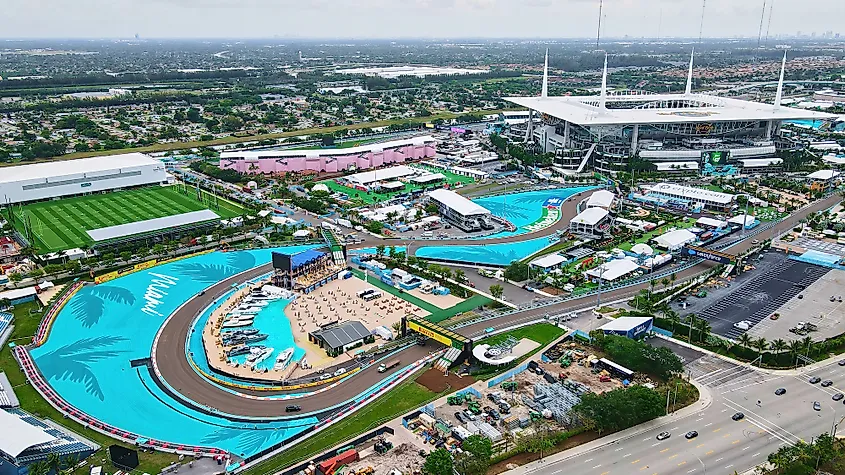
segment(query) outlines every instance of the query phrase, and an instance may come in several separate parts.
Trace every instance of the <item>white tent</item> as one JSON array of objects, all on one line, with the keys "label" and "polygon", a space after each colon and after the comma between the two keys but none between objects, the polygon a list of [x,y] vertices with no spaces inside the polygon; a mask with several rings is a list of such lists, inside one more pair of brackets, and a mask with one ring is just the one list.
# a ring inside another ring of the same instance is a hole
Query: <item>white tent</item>
[{"label": "white tent", "polygon": [[651,246],[643,243],[639,243],[634,245],[631,250],[632,253],[639,255],[643,255],[650,256],[654,254],[654,251]]},{"label": "white tent", "polygon": [[670,231],[653,239],[657,246],[671,251],[680,249],[685,245],[693,242],[696,240],[696,236],[688,230],[681,229],[681,230]]}]

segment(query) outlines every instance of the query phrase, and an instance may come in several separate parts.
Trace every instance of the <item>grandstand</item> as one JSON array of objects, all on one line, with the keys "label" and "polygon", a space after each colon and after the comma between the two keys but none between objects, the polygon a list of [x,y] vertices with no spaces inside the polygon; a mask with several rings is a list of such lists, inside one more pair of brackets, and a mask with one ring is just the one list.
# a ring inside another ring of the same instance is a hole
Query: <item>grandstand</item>
[{"label": "grandstand", "polygon": [[17,475],[27,472],[28,465],[40,461],[46,460],[50,454],[56,454],[63,458],[68,457],[74,457],[78,460],[84,459],[100,448],[97,444],[50,425],[23,410],[15,408],[0,410],[0,441],[0,475]]},{"label": "grandstand", "polygon": [[[90,235],[89,231],[211,209],[220,218],[226,219],[242,215],[244,210],[239,206],[203,191],[181,185],[164,187],[156,186],[33,203],[21,206],[13,206],[6,210],[19,233],[41,252],[52,252],[97,244],[98,240]],[[160,229],[147,229],[138,226],[138,233],[145,233],[140,238],[160,235]],[[106,244],[123,243],[130,240],[131,235],[111,236],[118,239],[107,240]],[[212,217],[208,214],[203,223],[207,224]],[[179,223],[183,231],[185,225],[198,223]]]}]

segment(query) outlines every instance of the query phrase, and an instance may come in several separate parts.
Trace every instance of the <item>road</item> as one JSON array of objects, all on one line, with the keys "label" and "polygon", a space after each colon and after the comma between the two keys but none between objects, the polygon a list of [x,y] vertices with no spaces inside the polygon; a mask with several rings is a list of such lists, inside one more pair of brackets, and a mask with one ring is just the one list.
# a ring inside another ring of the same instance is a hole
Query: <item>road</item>
[{"label": "road", "polygon": [[[703,355],[686,365],[712,394],[712,403],[705,409],[675,420],[670,416],[660,425],[591,451],[572,456],[565,452],[549,458],[544,464],[533,464],[518,469],[513,473],[575,473],[589,475],[642,474],[675,475],[712,473],[721,474],[741,473],[766,461],[768,454],[787,444],[793,444],[800,440],[810,442],[813,437],[831,430],[845,415],[845,404],[831,400],[832,395],[845,389],[845,368],[832,361],[812,371],[784,374],[768,374],[747,366],[730,363],[714,357]],[[814,375],[834,381],[834,385],[828,388],[810,384],[807,380]],[[655,438],[662,431],[669,431],[672,437],[662,442]],[[745,419],[738,421],[731,420],[736,411],[744,413]],[[699,436],[688,440],[684,435],[689,431],[697,431]],[[815,411],[812,406],[815,400],[821,403],[822,411]],[[782,397],[774,394],[779,387],[788,391]]]},{"label": "road", "polygon": [[[188,399],[230,414],[246,416],[276,418],[284,414],[285,400],[257,400],[228,392],[210,384],[194,372],[185,357],[185,337],[195,316],[233,284],[243,282],[262,274],[271,271],[271,264],[266,264],[239,276],[233,277],[215,285],[203,295],[195,296],[169,318],[160,330],[153,359],[155,372],[173,388]],[[349,378],[331,390],[298,398],[296,403],[302,405],[302,413],[319,412],[349,400],[396,370],[383,374],[377,373],[376,368],[372,366]],[[558,304],[526,310],[459,329],[461,334],[472,337],[482,334],[489,327],[502,328],[511,326],[516,323],[541,318],[548,314],[556,314],[584,308],[594,304],[595,297],[590,296],[562,302]],[[829,207],[839,201],[839,197],[831,197],[800,212],[781,223],[772,231],[766,231],[761,238],[793,227],[798,221],[811,212]],[[607,301],[632,296],[648,284],[642,284],[604,293],[603,298]],[[415,346],[401,353],[401,359],[411,362],[425,355],[433,348]],[[677,275],[679,282],[713,266],[708,262],[704,262]],[[749,240],[729,249],[728,252],[739,252],[753,245]],[[571,214],[574,210],[575,199],[566,203]],[[506,238],[526,239],[525,235]],[[271,394],[264,392],[256,395],[265,396]],[[489,240],[479,240],[481,244]]]}]

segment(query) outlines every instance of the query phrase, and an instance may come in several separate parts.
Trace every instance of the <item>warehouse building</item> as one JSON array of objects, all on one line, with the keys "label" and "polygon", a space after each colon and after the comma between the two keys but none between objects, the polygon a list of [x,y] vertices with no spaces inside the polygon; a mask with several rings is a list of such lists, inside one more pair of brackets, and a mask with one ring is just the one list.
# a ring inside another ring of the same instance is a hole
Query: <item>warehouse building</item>
[{"label": "warehouse building", "polygon": [[438,189],[428,193],[429,199],[436,204],[439,213],[443,218],[457,227],[467,232],[471,232],[483,230],[492,230],[494,227],[491,221],[491,212],[485,208],[458,194],[450,190],[442,189]]},{"label": "warehouse building", "polygon": [[347,321],[331,326],[325,327],[309,333],[309,341],[316,344],[325,350],[329,356],[337,356],[348,350],[362,345],[368,341],[373,341],[374,339],[369,330],[359,321]]},{"label": "warehouse building", "polygon": [[660,183],[652,186],[644,186],[643,188],[647,190],[647,197],[666,198],[698,205],[704,209],[710,209],[722,211],[728,210],[735,207],[735,195],[713,191],[708,189],[691,187],[668,183]]},{"label": "warehouse building", "polygon": [[606,335],[609,334],[623,336],[634,339],[641,337],[650,332],[653,328],[653,317],[621,317],[613,320],[598,328]]},{"label": "warehouse building", "polygon": [[71,160],[65,160],[7,167],[0,174],[0,198],[3,204],[17,204],[68,196],[87,194],[118,189],[165,183],[169,180],[164,164],[141,153],[124,154]]}]

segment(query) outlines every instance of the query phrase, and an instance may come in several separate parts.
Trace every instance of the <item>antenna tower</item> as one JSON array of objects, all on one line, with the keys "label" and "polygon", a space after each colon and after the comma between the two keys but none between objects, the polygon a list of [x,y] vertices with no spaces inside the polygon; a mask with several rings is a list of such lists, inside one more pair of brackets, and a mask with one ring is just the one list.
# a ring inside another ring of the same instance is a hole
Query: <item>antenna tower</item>
[{"label": "antenna tower", "polygon": [[600,40],[601,26],[602,14],[603,4],[603,0],[600,0],[600,4],[598,20],[597,36],[596,43],[596,49],[598,49]]}]

